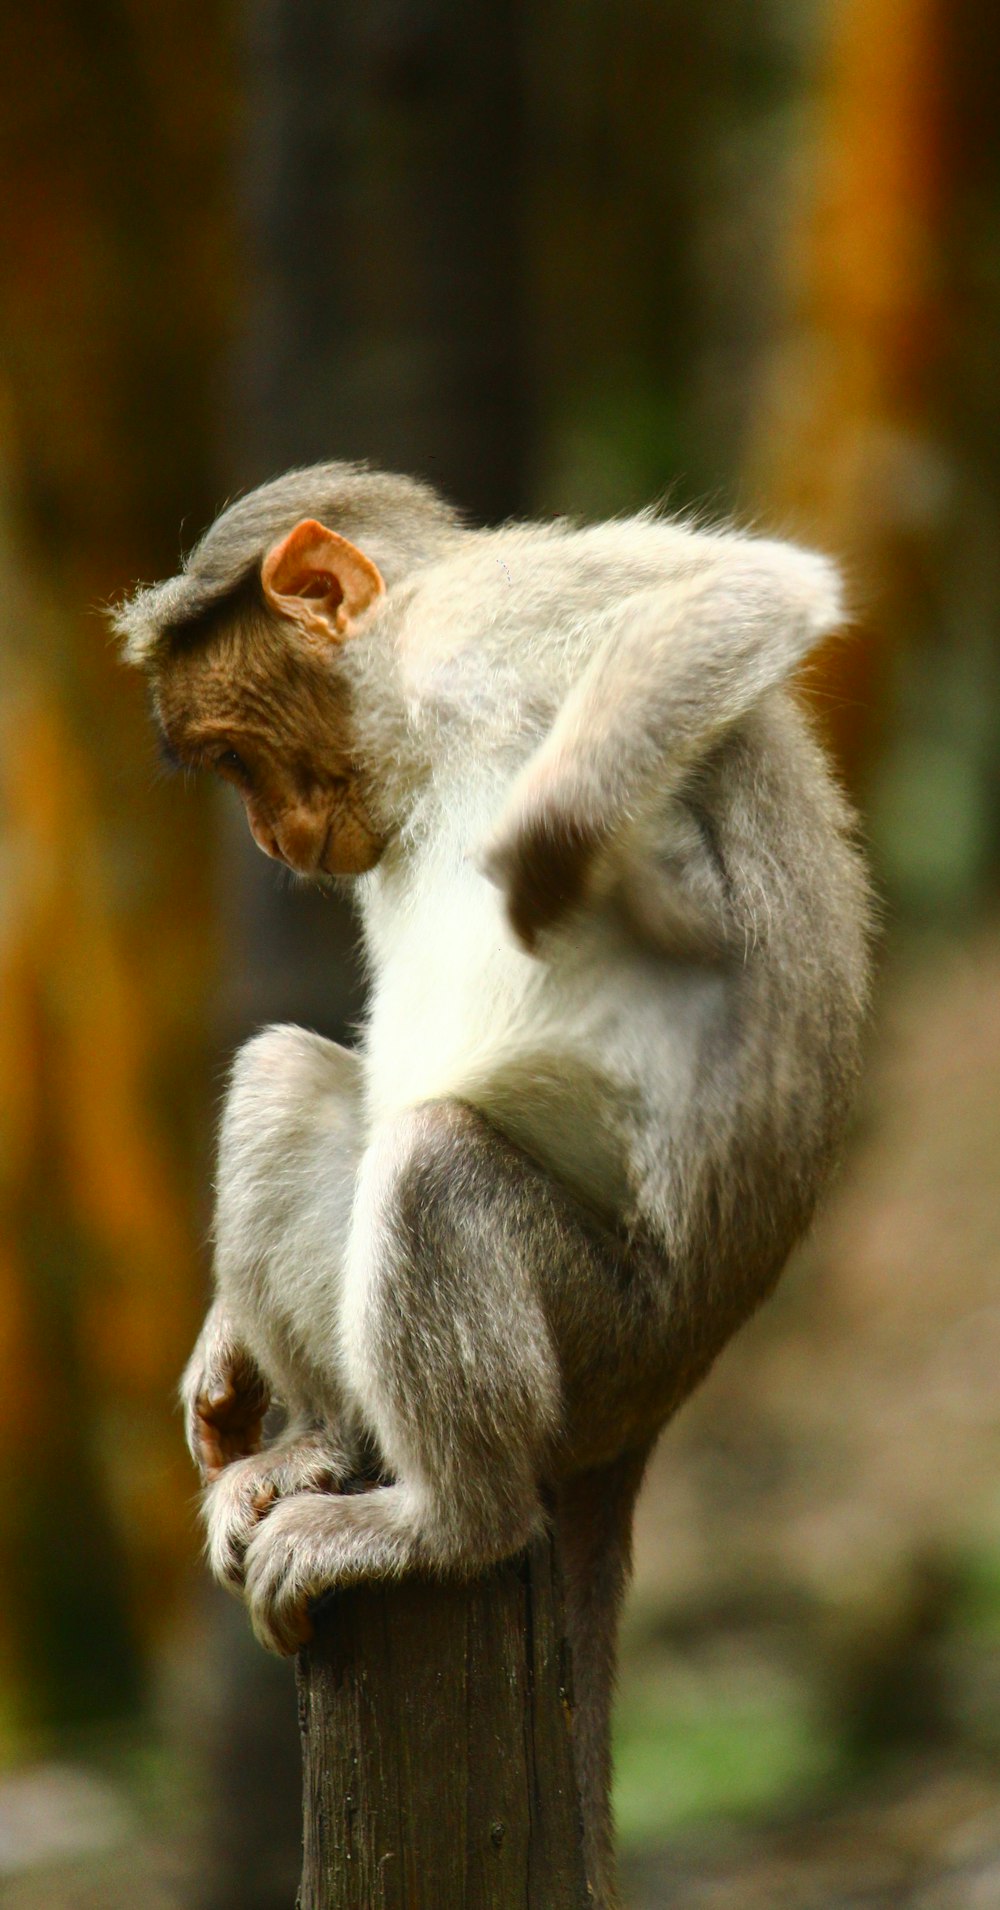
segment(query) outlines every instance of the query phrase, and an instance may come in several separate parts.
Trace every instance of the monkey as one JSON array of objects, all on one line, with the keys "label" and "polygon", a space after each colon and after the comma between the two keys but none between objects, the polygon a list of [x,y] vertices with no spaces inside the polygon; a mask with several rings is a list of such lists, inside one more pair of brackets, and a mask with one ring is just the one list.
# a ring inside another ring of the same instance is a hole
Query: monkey
[{"label": "monkey", "polygon": [[[339,462],[287,473],[227,507],[170,581],[138,589],[112,613],[128,662],[146,672],[164,749],[175,763],[212,770],[237,789],[257,845],[303,879],[349,886],[359,907],[371,997],[357,1050],[294,1027],[265,1028],[236,1055],[221,1121],[214,1233],[216,1294],[183,1382],[188,1440],[201,1473],[211,1570],[244,1597],[259,1640],[286,1655],[310,1637],[312,1603],[331,1587],[412,1573],[473,1575],[522,1549],[548,1518],[558,1529],[578,1704],[574,1742],[594,1900],[616,1902],[608,1795],[615,1624],[628,1572],[632,1506],[656,1436],[770,1289],[811,1217],[842,1142],[857,1078],[869,990],[871,898],[854,820],[794,691],[797,667],[843,620],[839,578],[828,560],[788,543],[644,513],[599,525],[519,524],[475,529],[424,483]],[[261,1443],[270,1402],[284,1406],[284,1430]]]}]

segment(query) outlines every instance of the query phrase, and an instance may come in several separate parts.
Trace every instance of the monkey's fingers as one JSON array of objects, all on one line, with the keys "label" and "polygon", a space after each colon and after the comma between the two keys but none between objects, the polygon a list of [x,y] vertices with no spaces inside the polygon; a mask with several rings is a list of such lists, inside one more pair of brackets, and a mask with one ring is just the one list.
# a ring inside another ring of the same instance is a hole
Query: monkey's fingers
[{"label": "monkey's fingers", "polygon": [[604,833],[566,810],[547,808],[525,818],[515,832],[488,845],[480,861],[485,874],[505,892],[508,916],[514,932],[527,951],[534,953],[538,936],[559,921],[585,900],[590,870],[604,839]]},{"label": "monkey's fingers", "polygon": [[233,1461],[256,1454],[261,1448],[260,1421],[250,1424],[238,1431],[221,1429],[213,1418],[198,1411],[196,1421],[196,1448],[199,1467],[206,1482],[213,1482]]},{"label": "monkey's fingers", "polygon": [[235,1459],[252,1455],[260,1449],[263,1420],[269,1406],[269,1392],[266,1384],[255,1368],[234,1365],[224,1377],[213,1380],[194,1402],[195,1444],[199,1464],[206,1479],[212,1480]]}]

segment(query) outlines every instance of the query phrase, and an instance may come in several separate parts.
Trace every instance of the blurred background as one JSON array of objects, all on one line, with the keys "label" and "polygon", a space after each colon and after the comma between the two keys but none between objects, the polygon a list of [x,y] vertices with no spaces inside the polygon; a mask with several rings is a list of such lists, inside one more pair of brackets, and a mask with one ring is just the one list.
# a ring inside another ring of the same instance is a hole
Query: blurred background
[{"label": "blurred background", "polygon": [[618,1722],[618,1809],[632,1910],[902,1905],[967,1910],[1000,1904],[1000,277],[1000,16],[980,0],[419,0],[5,0],[0,32],[0,1897],[14,1909],[276,1910],[295,1901],[300,1807],[292,1673],[250,1645],[239,1610],[205,1583],[174,1390],[204,1305],[212,1127],[227,1054],[262,1018],[293,1017],[341,1035],[361,1007],[350,923],[330,901],[282,886],[216,791],[159,778],[141,684],[119,668],[100,609],[133,581],[164,576],[228,496],[296,462],[354,456],[424,475],[483,522],[521,513],[611,514],[653,500],[795,535],[839,555],[849,578],[855,632],[813,662],[804,686],[861,810],[885,907],[870,1066],[844,1173],[780,1291],[664,1438],[641,1505]]}]

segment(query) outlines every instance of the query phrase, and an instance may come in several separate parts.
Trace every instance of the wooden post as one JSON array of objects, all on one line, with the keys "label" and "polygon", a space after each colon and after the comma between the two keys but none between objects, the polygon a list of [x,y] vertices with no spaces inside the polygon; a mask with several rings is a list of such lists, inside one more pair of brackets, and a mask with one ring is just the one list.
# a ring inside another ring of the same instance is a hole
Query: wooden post
[{"label": "wooden post", "polygon": [[581,1814],[571,1759],[571,1673],[554,1542],[543,1536],[529,1552],[469,1586],[411,1582],[388,1586],[363,1586],[337,1595],[319,1622],[317,1642],[299,1657],[299,1705],[304,1761],[304,1861],[299,1910],[581,1910],[591,1901],[584,1878]]}]

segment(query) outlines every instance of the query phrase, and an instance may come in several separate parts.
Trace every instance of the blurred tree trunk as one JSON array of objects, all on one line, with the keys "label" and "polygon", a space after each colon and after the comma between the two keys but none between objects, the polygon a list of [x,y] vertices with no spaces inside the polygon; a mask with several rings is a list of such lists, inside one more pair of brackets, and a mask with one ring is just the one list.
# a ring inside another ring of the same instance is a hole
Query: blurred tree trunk
[{"label": "blurred tree trunk", "polygon": [[1000,21],[976,0],[843,0],[831,13],[818,78],[806,187],[789,237],[789,318],[760,417],[750,476],[769,516],[844,559],[856,628],[847,642],[833,642],[805,673],[805,687],[850,779],[869,799],[882,876],[897,904],[929,919],[947,919],[976,901],[1000,861],[1000,692],[995,656],[1000,584],[996,522],[1000,504],[1000,396],[995,347],[1000,308],[995,259],[1000,197]]},{"label": "blurred tree trunk", "polygon": [[0,1415],[0,1566],[6,1658],[23,1706],[34,1718],[92,1718],[133,1702],[145,1639],[161,1620],[191,1549],[189,1489],[171,1398],[196,1315],[193,1149],[204,1130],[205,1006],[210,947],[204,808],[156,788],[142,688],[120,671],[94,607],[135,578],[173,567],[179,521],[209,506],[210,388],[232,290],[221,168],[229,114],[222,12],[210,4],[149,10],[137,0],[43,0],[27,12],[7,9],[0,30],[0,235],[5,262],[0,297],[4,449],[0,586],[4,600],[0,821],[4,885],[0,954],[0,1331],[8,1380]]},{"label": "blurred tree trunk", "polygon": [[843,0],[830,11],[828,37],[821,57],[801,203],[791,228],[787,255],[788,311],[785,333],[774,357],[750,462],[751,486],[770,520],[844,559],[859,627],[850,642],[832,642],[806,673],[807,692],[848,778],[857,784],[883,738],[891,696],[891,646],[921,586],[926,544],[942,478],[929,407],[942,343],[943,285],[935,265],[949,202],[943,134],[948,86],[947,10],[939,0]]},{"label": "blurred tree trunk", "polygon": [[[249,97],[241,178],[247,270],[251,294],[233,372],[220,479],[227,491],[248,487],[285,468],[329,458],[359,459],[427,478],[477,520],[497,520],[524,508],[532,453],[532,379],[524,342],[525,264],[521,12],[515,0],[494,0],[470,12],[456,0],[405,0],[389,9],[314,0],[254,0],[245,17],[245,60]],[[349,913],[327,897],[289,889],[248,845],[241,819],[227,842],[223,899],[227,939],[242,950],[223,1004],[232,1040],[266,1017],[290,1016],[341,1038],[359,1013],[360,987],[350,954]]]},{"label": "blurred tree trunk", "polygon": [[530,451],[530,379],[524,344],[524,133],[522,9],[516,0],[490,0],[471,10],[456,0],[402,0],[388,8],[353,0],[332,9],[324,0],[253,0],[247,29],[252,91],[245,182],[255,300],[237,373],[235,468],[242,483],[296,463],[330,457],[359,458],[428,478],[474,516],[492,521],[522,506]]},{"label": "blurred tree trunk", "polygon": [[722,0],[707,8],[688,0],[630,1],[612,8],[598,0],[555,0],[528,11],[531,241],[534,306],[532,331],[544,417],[535,487],[542,509],[604,517],[663,498],[671,510],[717,514],[732,507],[759,362],[770,340],[774,304],[773,264],[782,234],[787,170],[787,125],[798,104],[815,7]]},{"label": "blurred tree trunk", "polygon": [[[241,190],[251,299],[232,374],[231,427],[221,455],[221,489],[245,488],[289,466],[331,458],[355,458],[425,477],[477,519],[498,519],[524,508],[532,450],[531,379],[523,339],[524,265],[520,9],[510,0],[465,10],[457,0],[406,0],[390,9],[313,0],[256,0],[246,15],[244,46],[249,95]],[[228,1601],[218,1602],[216,1620],[231,1673],[206,1743],[216,1802],[204,1901],[214,1909],[265,1910],[291,1901],[300,1867],[301,1795],[293,1690],[243,1635],[245,1622]],[[228,961],[221,1010],[227,1046],[267,1019],[295,1019],[339,1040],[349,1039],[363,1004],[350,911],[324,893],[289,887],[249,844],[242,816],[228,809],[219,896]]]}]

